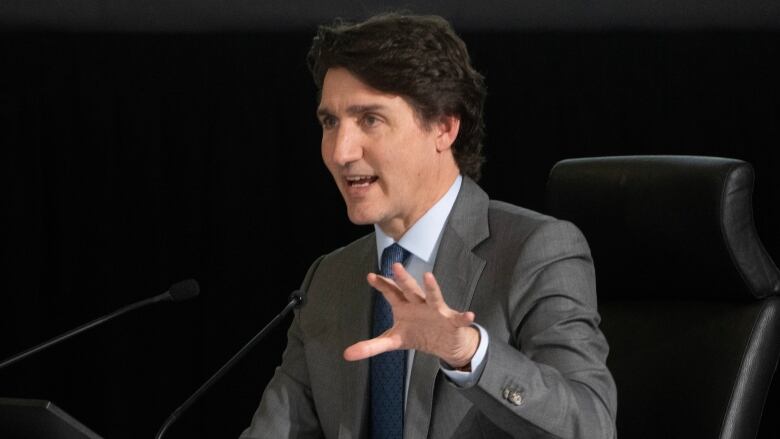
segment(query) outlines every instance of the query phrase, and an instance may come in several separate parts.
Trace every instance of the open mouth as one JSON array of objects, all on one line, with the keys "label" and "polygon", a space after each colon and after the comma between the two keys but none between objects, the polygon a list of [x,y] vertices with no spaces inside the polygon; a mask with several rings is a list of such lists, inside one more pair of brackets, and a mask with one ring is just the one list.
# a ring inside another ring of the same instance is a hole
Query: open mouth
[{"label": "open mouth", "polygon": [[349,187],[367,187],[378,180],[378,176],[347,176],[346,180]]}]

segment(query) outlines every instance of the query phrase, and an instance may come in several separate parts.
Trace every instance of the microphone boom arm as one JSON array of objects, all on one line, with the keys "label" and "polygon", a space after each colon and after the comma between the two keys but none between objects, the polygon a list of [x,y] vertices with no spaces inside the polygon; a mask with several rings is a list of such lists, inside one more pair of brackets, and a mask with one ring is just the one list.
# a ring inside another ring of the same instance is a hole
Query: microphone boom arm
[{"label": "microphone boom arm", "polygon": [[169,416],[159,430],[155,438],[161,439],[167,430],[178,418],[187,409],[205,392],[228,371],[274,328],[295,308],[304,302],[304,298],[298,291],[294,291],[290,296],[290,300],[284,309],[274,318],[215,373],[186,400]]},{"label": "microphone boom arm", "polygon": [[46,349],[48,347],[70,338],[83,332],[91,328],[102,324],[109,320],[126,313],[145,306],[166,300],[170,300],[170,296],[169,291],[161,294],[135,303],[124,307],[96,319],[66,332],[19,353],[5,360],[0,363],[0,369],[4,368]]}]

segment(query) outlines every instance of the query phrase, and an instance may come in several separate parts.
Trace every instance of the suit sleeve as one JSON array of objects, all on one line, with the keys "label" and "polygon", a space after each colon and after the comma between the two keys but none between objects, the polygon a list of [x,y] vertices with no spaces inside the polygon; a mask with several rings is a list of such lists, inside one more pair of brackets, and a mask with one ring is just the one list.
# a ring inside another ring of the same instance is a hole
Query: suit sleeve
[{"label": "suit sleeve", "polygon": [[[293,321],[287,333],[287,346],[284,352],[281,365],[276,369],[274,375],[266,387],[259,406],[254,415],[249,426],[241,435],[240,439],[255,439],[266,438],[270,439],[289,438],[322,438],[323,434],[314,407],[300,328],[300,310],[296,310]],[[309,269],[302,285],[301,289],[306,292],[316,269],[323,257],[319,257]]]},{"label": "suit sleeve", "polygon": [[597,310],[594,268],[587,243],[579,230],[573,224],[563,221],[549,221],[541,224],[526,239],[515,267],[507,300],[508,321],[513,334],[509,341],[490,336],[484,370],[476,384],[461,391],[496,426],[516,437],[565,438],[615,438],[616,391],[615,384],[606,366],[608,343],[598,327],[600,320]]}]

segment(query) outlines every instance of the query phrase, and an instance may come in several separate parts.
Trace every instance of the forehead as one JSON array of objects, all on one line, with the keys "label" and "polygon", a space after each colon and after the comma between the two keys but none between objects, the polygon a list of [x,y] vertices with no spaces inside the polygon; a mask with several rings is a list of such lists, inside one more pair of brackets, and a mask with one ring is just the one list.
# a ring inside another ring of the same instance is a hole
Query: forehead
[{"label": "forehead", "polygon": [[327,71],[324,79],[318,111],[326,110],[331,112],[342,111],[351,106],[370,106],[381,105],[393,107],[404,106],[406,102],[401,96],[380,91],[365,83],[356,76],[344,68],[332,68]]}]

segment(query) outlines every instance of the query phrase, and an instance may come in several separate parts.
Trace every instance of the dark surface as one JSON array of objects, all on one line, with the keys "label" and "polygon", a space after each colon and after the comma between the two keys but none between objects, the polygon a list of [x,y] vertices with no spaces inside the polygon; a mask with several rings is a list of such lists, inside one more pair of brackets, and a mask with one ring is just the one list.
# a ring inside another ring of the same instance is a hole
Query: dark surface
[{"label": "dark surface", "polygon": [[754,439],[759,429],[762,410],[780,354],[780,270],[766,254],[753,226],[751,200],[754,178],[751,165],[739,160],[707,157],[655,156],[584,158],[561,161],[552,170],[547,186],[546,208],[557,217],[575,222],[589,238],[592,254],[598,265],[597,279],[602,328],[611,345],[608,364],[617,384],[619,406],[618,435],[633,438],[677,438],[706,437]]},{"label": "dark surface", "polygon": [[[10,32],[0,37],[0,255],[0,357],[5,357],[120,306],[163,291],[171,282],[194,276],[202,285],[200,298],[180,304],[163,304],[126,316],[92,333],[0,372],[0,396],[50,399],[91,428],[110,438],[151,437],[167,415],[280,310],[314,258],[371,230],[349,224],[339,195],[319,157],[319,130],[314,114],[316,93],[303,63],[312,31],[241,34],[137,34]],[[464,35],[476,65],[488,78],[486,165],[482,185],[492,197],[541,210],[547,174],[556,161],[570,157],[631,154],[689,154],[729,156],[752,162],[756,176],[754,203],[757,229],[770,255],[780,259],[780,151],[780,34],[767,32],[473,32]],[[168,437],[236,437],[248,422],[284,346],[284,331],[280,329],[175,424]],[[770,397],[770,421],[780,407],[775,391]],[[760,437],[777,437],[777,427],[766,426]]]},{"label": "dark surface", "polygon": [[354,19],[390,10],[411,8],[417,13],[445,15],[462,30],[578,30],[663,29],[667,30],[718,29],[740,30],[749,29],[780,30],[780,4],[772,0],[633,0],[629,2],[618,0],[590,0],[583,2],[560,0],[486,0],[478,2],[462,0],[331,0],[324,2],[305,0],[191,0],[184,2],[173,0],[158,0],[151,2],[107,2],[99,0],[72,0],[68,2],[53,0],[5,0],[0,6],[0,25],[18,29],[126,31],[243,31],[297,29],[329,21],[336,16]]},{"label": "dark surface", "polygon": [[599,261],[599,299],[642,300],[667,299],[714,301],[758,299],[780,294],[780,271],[766,251],[753,223],[752,191],[755,180],[752,165],[740,160],[708,157],[655,155],[647,156],[584,158],[560,161],[551,171],[547,186],[545,207],[553,216],[574,222],[589,238],[593,259]]},{"label": "dark surface", "polygon": [[[755,428],[756,405],[760,406],[763,396],[757,389],[740,394],[737,382],[751,388],[753,383],[766,381],[765,369],[776,363],[778,348],[778,299],[774,298],[761,302],[685,301],[681,300],[607,301],[602,304],[602,329],[610,342],[611,354],[607,364],[613,372],[618,390],[618,434],[631,438],[751,438]],[[762,334],[765,344],[759,357],[766,365],[756,373],[757,365],[743,364],[743,355],[750,340],[760,337],[750,329],[767,313],[774,313],[769,333]],[[768,405],[764,427],[758,437],[777,438],[775,415],[778,405]]]},{"label": "dark surface", "polygon": [[102,439],[98,435],[55,405],[48,401],[25,399],[0,398],[0,429],[5,439]]}]

